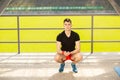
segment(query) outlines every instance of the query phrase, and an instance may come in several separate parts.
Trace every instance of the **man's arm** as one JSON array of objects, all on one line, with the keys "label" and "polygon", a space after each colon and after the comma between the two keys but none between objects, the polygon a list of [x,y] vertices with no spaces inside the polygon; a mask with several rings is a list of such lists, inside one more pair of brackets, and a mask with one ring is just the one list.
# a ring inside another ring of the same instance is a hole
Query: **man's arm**
[{"label": "man's arm", "polygon": [[80,53],[80,41],[77,41],[75,42],[76,46],[75,50],[74,50],[69,53],[73,54]]},{"label": "man's arm", "polygon": [[61,42],[57,41],[56,45],[57,47],[57,52],[58,54],[62,54],[61,46]]}]

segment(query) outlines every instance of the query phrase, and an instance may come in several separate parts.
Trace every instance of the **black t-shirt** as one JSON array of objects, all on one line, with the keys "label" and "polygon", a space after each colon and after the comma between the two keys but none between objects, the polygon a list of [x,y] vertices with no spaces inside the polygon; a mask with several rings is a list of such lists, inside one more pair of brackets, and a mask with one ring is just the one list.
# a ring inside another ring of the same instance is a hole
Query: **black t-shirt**
[{"label": "black t-shirt", "polygon": [[75,42],[80,40],[80,37],[79,36],[76,32],[72,31],[71,32],[70,37],[68,37],[66,36],[65,31],[61,32],[57,37],[57,41],[61,42],[62,47],[61,48],[62,51],[71,51],[75,50]]}]

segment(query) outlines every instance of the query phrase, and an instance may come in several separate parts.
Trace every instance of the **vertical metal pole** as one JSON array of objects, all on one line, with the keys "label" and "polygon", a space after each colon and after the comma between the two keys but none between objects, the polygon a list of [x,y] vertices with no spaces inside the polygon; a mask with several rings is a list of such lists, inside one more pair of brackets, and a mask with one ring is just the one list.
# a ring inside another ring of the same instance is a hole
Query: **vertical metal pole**
[{"label": "vertical metal pole", "polygon": [[94,49],[93,46],[94,48],[93,43],[93,39],[94,33],[93,33],[94,21],[94,16],[92,14],[91,19],[91,53],[92,55],[94,50],[92,49]]},{"label": "vertical metal pole", "polygon": [[19,16],[17,16],[17,31],[18,43],[18,54],[20,54],[20,29],[19,20]]}]

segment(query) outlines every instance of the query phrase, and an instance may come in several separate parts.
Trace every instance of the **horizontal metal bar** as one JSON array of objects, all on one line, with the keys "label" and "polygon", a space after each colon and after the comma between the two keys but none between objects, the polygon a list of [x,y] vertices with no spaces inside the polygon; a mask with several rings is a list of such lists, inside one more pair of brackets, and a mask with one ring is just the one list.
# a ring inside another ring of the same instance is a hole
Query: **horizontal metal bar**
[{"label": "horizontal metal bar", "polygon": [[[56,41],[21,41],[23,42],[19,42],[22,43],[56,43]],[[92,41],[81,41],[81,43],[90,43]]]},{"label": "horizontal metal bar", "polygon": [[[20,28],[19,30],[64,30],[64,28]],[[0,28],[0,30],[18,30],[17,28]],[[86,29],[91,29],[89,28],[72,28],[73,30]]]},{"label": "horizontal metal bar", "polygon": [[19,43],[17,42],[0,42],[1,43],[7,43],[5,44],[10,43]]},{"label": "horizontal metal bar", "polygon": [[16,28],[0,28],[0,30],[19,30]]},{"label": "horizontal metal bar", "polygon": [[[64,28],[20,28],[20,30],[64,30]],[[80,29],[92,29],[90,28],[71,28],[75,30]]]},{"label": "horizontal metal bar", "polygon": [[[21,41],[20,43],[56,43],[56,41]],[[113,40],[115,41],[92,41],[95,43],[111,43],[120,42],[120,40],[115,40],[117,41]],[[91,43],[91,41],[80,41],[80,43]],[[12,42],[8,41],[10,42],[0,42],[1,43],[17,43],[19,42]]]},{"label": "horizontal metal bar", "polygon": [[60,30],[64,28],[62,28],[20,28],[20,30]]},{"label": "horizontal metal bar", "polygon": [[22,41],[19,43],[57,43],[54,41]]},{"label": "horizontal metal bar", "polygon": [[120,29],[120,27],[112,28],[108,28],[102,27],[100,28],[92,28],[95,29]]},{"label": "horizontal metal bar", "polygon": [[109,43],[120,42],[120,40],[112,40],[106,41],[108,40],[104,41],[101,40],[97,41],[92,41],[95,43]]},{"label": "horizontal metal bar", "polygon": [[[20,28],[19,30],[63,30],[65,28]],[[0,28],[0,30],[17,30],[19,29],[17,28]],[[91,31],[91,28],[71,28],[74,30],[81,30],[88,29],[89,30],[90,29]],[[93,28],[93,30],[96,29],[109,29],[107,30],[116,29],[120,29],[120,28]]]},{"label": "horizontal metal bar", "polygon": [[[21,41],[20,43],[56,43],[56,41]],[[90,43],[92,41],[81,41],[81,43]],[[12,42],[8,41],[10,42],[0,42],[1,43],[17,43],[19,42]]]}]

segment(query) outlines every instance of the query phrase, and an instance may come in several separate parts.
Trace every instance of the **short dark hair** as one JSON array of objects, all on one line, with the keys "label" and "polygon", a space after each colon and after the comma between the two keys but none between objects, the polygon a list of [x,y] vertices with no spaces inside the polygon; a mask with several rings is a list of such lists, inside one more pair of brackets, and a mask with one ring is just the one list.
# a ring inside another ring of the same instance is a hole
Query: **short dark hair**
[{"label": "short dark hair", "polygon": [[68,22],[72,23],[71,19],[67,18],[65,20],[64,18],[64,23],[67,22]]}]

